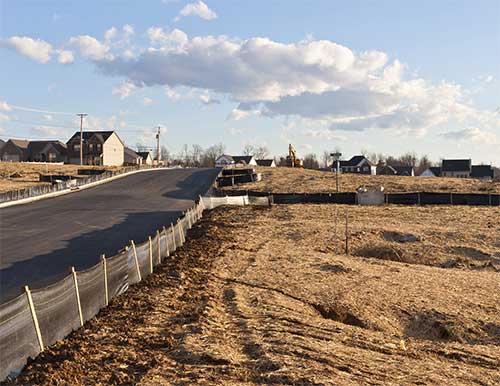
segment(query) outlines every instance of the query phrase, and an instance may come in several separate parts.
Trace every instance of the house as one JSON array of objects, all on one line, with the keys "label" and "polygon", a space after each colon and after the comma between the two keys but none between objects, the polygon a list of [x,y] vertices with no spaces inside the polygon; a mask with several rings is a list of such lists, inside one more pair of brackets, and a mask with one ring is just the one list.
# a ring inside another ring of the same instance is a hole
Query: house
[{"label": "house", "polygon": [[441,174],[441,167],[430,167],[425,170],[418,176],[422,177],[439,177]]},{"label": "house", "polygon": [[124,165],[129,166],[141,165],[142,163],[142,158],[138,153],[131,149],[125,146],[124,151]]},{"label": "house", "polygon": [[28,157],[27,161],[34,162],[65,162],[67,149],[66,144],[60,141],[56,140],[47,140],[45,141],[30,141],[28,145]]},{"label": "house", "polygon": [[406,166],[388,165],[384,165],[377,170],[377,174],[384,175],[388,175],[409,176],[413,176],[415,175],[413,166]]},{"label": "house", "polygon": [[256,160],[256,162],[258,166],[271,167],[276,167],[276,163],[274,159],[262,159],[260,160]]},{"label": "house", "polygon": [[[119,166],[123,165],[125,152],[124,150],[125,146],[115,131],[85,131],[82,136],[83,142],[83,164],[88,165]],[[80,164],[80,132],[76,132],[67,142],[68,162],[72,164]]]},{"label": "house", "polygon": [[0,153],[1,151],[1,150],[5,144],[5,141],[1,139],[0,140]]},{"label": "house", "polygon": [[[376,175],[376,166],[371,163],[365,156],[361,155],[357,155],[348,160],[340,161],[340,171],[343,173],[354,173]],[[335,161],[331,167],[335,173],[337,164]]]},{"label": "house", "polygon": [[470,177],[471,171],[471,159],[451,159],[447,160],[443,160],[441,168],[441,177],[447,177],[466,178]]},{"label": "house", "polygon": [[470,177],[475,178],[479,178],[477,179],[488,181],[493,179],[494,175],[494,170],[492,166],[490,165],[473,165],[472,164]]},{"label": "house", "polygon": [[254,156],[250,155],[244,156],[234,156],[223,154],[215,161],[215,167],[223,167],[234,164],[242,164],[254,166],[257,166],[257,161],[256,161]]},{"label": "house", "polygon": [[15,162],[23,162],[27,161],[29,156],[28,149],[29,141],[25,140],[9,139],[5,144],[0,151],[0,158],[2,161]]},{"label": "house", "polygon": [[137,152],[137,153],[141,158],[141,164],[148,165],[153,165],[154,162],[153,157],[152,157],[150,152]]}]

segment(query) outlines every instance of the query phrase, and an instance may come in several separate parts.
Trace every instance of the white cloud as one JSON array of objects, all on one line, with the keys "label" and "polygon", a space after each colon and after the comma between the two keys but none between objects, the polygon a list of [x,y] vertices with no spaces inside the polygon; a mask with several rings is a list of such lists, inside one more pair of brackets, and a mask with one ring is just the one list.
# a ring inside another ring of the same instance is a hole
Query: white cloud
[{"label": "white cloud", "polygon": [[0,114],[0,122],[5,122],[10,120],[10,117],[8,115],[1,113]]},{"label": "white cloud", "polygon": [[170,99],[174,101],[178,101],[181,97],[181,95],[179,92],[172,88],[168,86],[165,86],[164,91],[165,89],[165,95]]},{"label": "white cloud", "polygon": [[133,92],[137,89],[136,85],[130,82],[124,82],[118,86],[114,88],[113,87],[112,94],[115,95],[119,95],[120,99],[124,99],[128,97],[133,94]]},{"label": "white cloud", "polygon": [[113,60],[113,55],[109,52],[110,48],[109,45],[102,43],[95,38],[91,36],[87,35],[83,35],[75,37],[70,37],[69,44],[78,48],[81,55],[85,58],[96,61],[109,60]]},{"label": "white cloud", "polygon": [[231,111],[227,117],[226,120],[233,120],[238,121],[242,119],[247,117],[250,113],[249,111],[241,110],[237,108]]},{"label": "white cloud", "polygon": [[44,114],[46,115],[43,115],[44,120],[49,121],[53,121],[53,115],[49,114]]},{"label": "white cloud", "polygon": [[153,99],[152,99],[148,97],[144,97],[143,99],[143,103],[145,106],[149,106],[153,104],[154,103]]},{"label": "white cloud", "polygon": [[229,134],[234,136],[243,134],[245,130],[241,128],[230,127],[226,129],[226,130]]},{"label": "white cloud", "polygon": [[327,129],[310,129],[305,132],[305,135],[312,138],[328,140],[332,140],[343,141],[347,140],[347,137],[339,134]]},{"label": "white cloud", "polygon": [[203,1],[199,0],[199,1],[185,5],[181,10],[179,14],[175,19],[175,21],[179,21],[181,17],[192,16],[197,16],[205,20],[212,20],[217,18],[217,14],[206,5]]},{"label": "white cloud", "polygon": [[23,37],[13,36],[3,41],[3,44],[15,50],[19,53],[37,62],[44,64],[50,61],[53,50],[52,45],[42,40],[38,39],[33,39],[29,37]]},{"label": "white cloud", "polygon": [[110,41],[116,37],[118,33],[118,29],[114,26],[105,31],[104,37],[106,41]]},{"label": "white cloud", "polygon": [[7,112],[12,110],[11,106],[5,101],[1,100],[0,101],[0,110],[4,111],[8,111]]},{"label": "white cloud", "polygon": [[482,130],[476,127],[471,128],[467,128],[459,130],[445,132],[440,134],[443,138],[459,142],[470,142],[488,144],[493,144],[497,143],[497,136],[493,133]]},{"label": "white cloud", "polygon": [[220,104],[220,100],[212,98],[210,95],[205,93],[200,95],[199,98],[202,103],[206,105],[216,104]]},{"label": "white cloud", "polygon": [[74,59],[74,56],[72,52],[67,50],[59,50],[58,53],[58,63],[63,64],[68,64],[73,63]]}]

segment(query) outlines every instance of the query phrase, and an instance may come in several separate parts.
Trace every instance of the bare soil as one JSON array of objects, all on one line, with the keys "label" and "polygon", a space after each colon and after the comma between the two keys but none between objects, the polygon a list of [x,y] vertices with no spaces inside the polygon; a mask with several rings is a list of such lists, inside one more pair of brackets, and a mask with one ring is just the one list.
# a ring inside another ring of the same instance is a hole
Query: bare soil
[{"label": "bare soil", "polygon": [[[492,182],[483,182],[478,179],[417,177],[372,175],[350,174],[339,174],[339,184],[341,192],[354,192],[359,186],[372,187],[383,186],[386,192],[392,193],[403,192],[449,192],[472,193],[500,193],[500,181]],[[299,193],[336,192],[336,181],[335,174],[331,172],[287,167],[258,167],[258,172],[262,174],[262,180],[258,182],[239,184],[233,187],[227,187],[223,189],[250,190],[277,193]]]},{"label": "bare soil", "polygon": [[5,162],[0,162],[0,192],[21,189],[32,186],[46,185],[50,185],[49,183],[41,182],[39,180],[40,175],[48,174],[59,175],[77,175],[78,169],[101,169],[114,170],[119,168],[117,167],[67,165],[51,164],[47,163],[43,164],[33,163]]},{"label": "bare soil", "polygon": [[[189,232],[188,242],[153,275],[118,298],[83,328],[48,350],[31,363],[11,385],[108,385],[389,385],[496,385],[500,383],[500,274],[497,267],[500,254],[500,208],[450,207],[363,207],[328,205],[276,205],[271,208],[220,208],[205,214],[205,218]],[[345,210],[348,214],[349,255],[345,255]]]}]

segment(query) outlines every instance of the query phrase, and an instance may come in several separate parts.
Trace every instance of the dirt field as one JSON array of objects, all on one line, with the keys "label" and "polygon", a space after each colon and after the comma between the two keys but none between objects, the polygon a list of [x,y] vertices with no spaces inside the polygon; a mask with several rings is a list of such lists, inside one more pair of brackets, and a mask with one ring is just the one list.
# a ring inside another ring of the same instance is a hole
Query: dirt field
[{"label": "dirt field", "polygon": [[30,186],[43,185],[48,185],[48,183],[44,183],[39,181],[40,174],[54,174],[77,175],[77,170],[80,169],[104,168],[110,170],[117,169],[117,167],[100,167],[73,165],[61,165],[41,164],[29,163],[7,162],[0,162],[0,192],[2,192],[25,188]]},{"label": "dirt field", "polygon": [[[340,191],[354,191],[361,186],[383,186],[387,192],[453,192],[470,193],[474,192],[481,193],[500,193],[500,182],[482,182],[476,179],[446,178],[416,177],[388,176],[375,176],[355,174],[340,174],[339,179]],[[291,193],[336,192],[336,181],[335,176],[332,172],[283,167],[272,168],[268,167],[258,167],[258,172],[262,174],[262,181],[237,185],[233,187],[228,187],[224,189],[244,189],[277,193]]]},{"label": "dirt field", "polygon": [[[496,385],[500,383],[500,237],[500,208],[450,207],[365,207],[326,205],[277,205],[270,208],[221,208],[205,214],[205,218],[190,231],[188,242],[155,274],[114,301],[111,306],[79,331],[39,357],[11,384],[24,385],[83,385],[96,384],[129,385],[399,385]],[[349,214],[350,256],[344,256],[345,209]],[[335,228],[335,212],[339,219]]]}]

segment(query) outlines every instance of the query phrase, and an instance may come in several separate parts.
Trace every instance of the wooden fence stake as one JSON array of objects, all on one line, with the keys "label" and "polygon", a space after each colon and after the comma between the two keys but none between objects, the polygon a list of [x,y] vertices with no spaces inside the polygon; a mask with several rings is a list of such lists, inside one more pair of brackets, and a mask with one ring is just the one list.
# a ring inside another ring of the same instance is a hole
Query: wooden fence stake
[{"label": "wooden fence stake", "polygon": [[75,290],[77,303],[80,321],[81,326],[85,325],[84,324],[81,306],[79,291],[77,278],[77,274],[74,267],[72,265],[71,270],[71,272],[73,276]]},{"label": "wooden fence stake", "polygon": [[173,252],[177,251],[176,250],[175,233],[175,229],[172,223],[171,224],[171,229],[173,245]]},{"label": "wooden fence stake", "polygon": [[191,211],[189,208],[186,214],[186,216],[188,223],[188,229],[191,229]]},{"label": "wooden fence stake", "polygon": [[149,245],[149,253],[150,269],[150,273],[153,273],[153,252],[152,248],[153,248],[152,244],[152,240],[151,236],[148,237]]},{"label": "wooden fence stake", "polygon": [[163,227],[163,231],[165,236],[165,250],[166,248],[165,254],[168,258],[170,256],[169,245],[167,231],[165,227]]},{"label": "wooden fence stake", "polygon": [[348,211],[346,208],[345,217],[345,254],[347,255],[349,254],[348,237]]},{"label": "wooden fence stake", "polygon": [[133,249],[134,254],[134,258],[136,267],[136,269],[138,276],[140,282],[142,279],[139,265],[137,253],[135,244],[133,240],[131,240],[131,244]]},{"label": "wooden fence stake", "polygon": [[29,287],[25,284],[25,290],[28,300],[28,302],[33,321],[38,341],[40,349],[40,353],[44,351],[44,347],[41,333],[34,305]]},{"label": "wooden fence stake", "polygon": [[107,269],[107,264],[105,254],[102,254],[101,256],[103,267],[104,275],[104,279],[105,299],[105,305],[108,306],[109,302],[108,284]]},{"label": "wooden fence stake", "polygon": [[156,234],[157,240],[158,258],[158,264],[161,264],[161,242],[160,238],[161,238],[159,230],[157,230],[157,236]]}]

